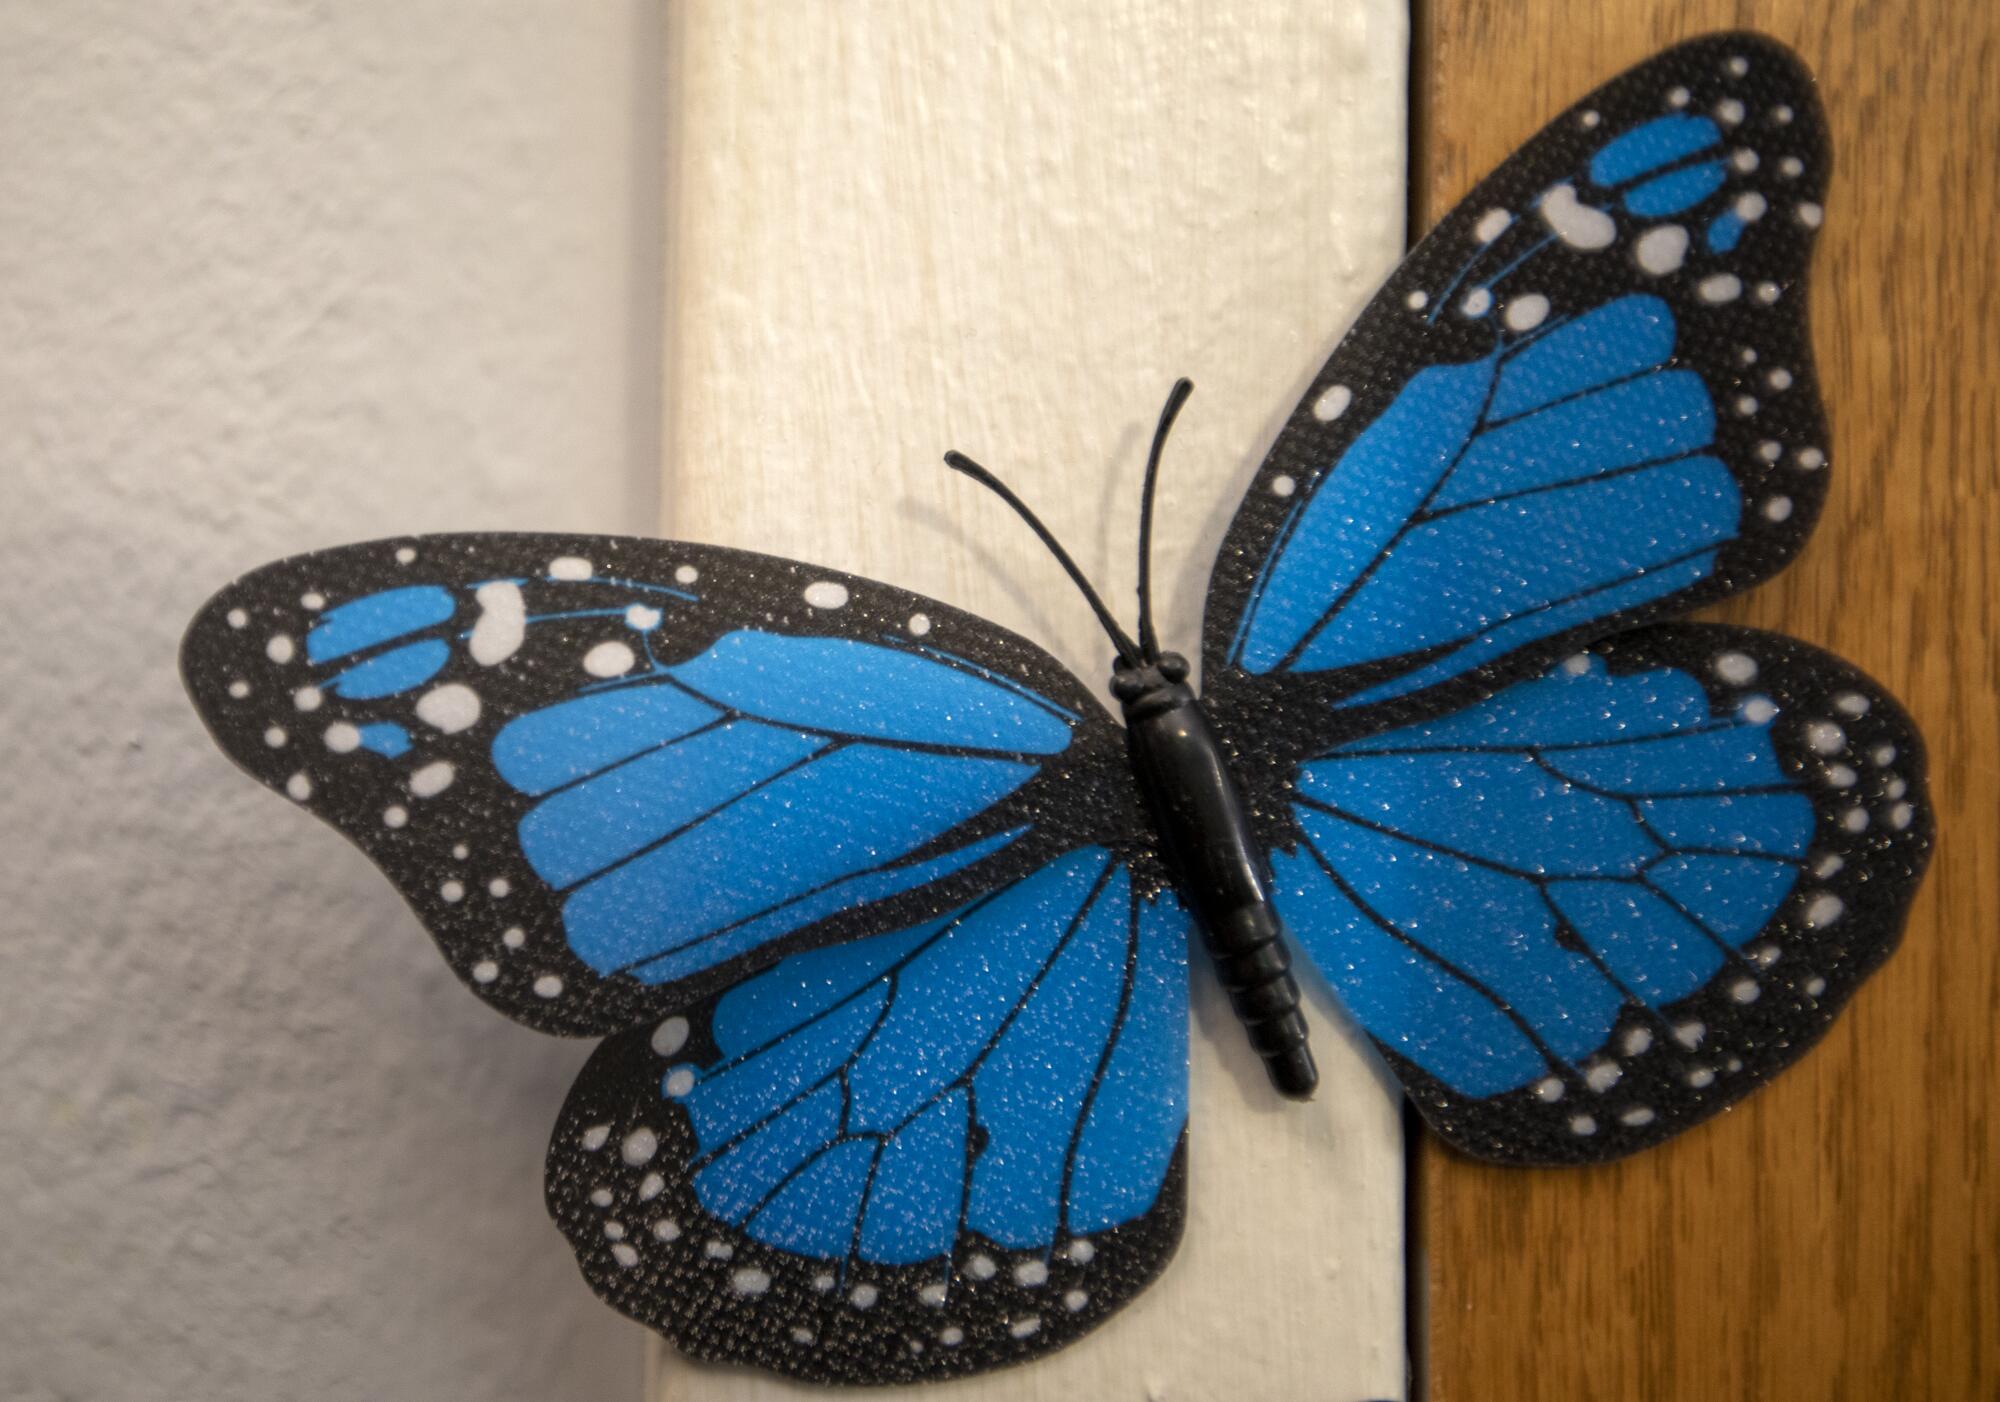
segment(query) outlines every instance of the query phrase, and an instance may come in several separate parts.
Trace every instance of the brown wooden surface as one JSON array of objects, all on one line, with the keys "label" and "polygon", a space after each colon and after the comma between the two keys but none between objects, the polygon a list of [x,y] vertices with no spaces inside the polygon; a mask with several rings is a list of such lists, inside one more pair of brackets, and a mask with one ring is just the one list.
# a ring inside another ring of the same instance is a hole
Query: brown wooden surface
[{"label": "brown wooden surface", "polygon": [[1819,78],[1836,157],[1826,225],[1812,273],[1814,342],[1832,424],[1836,478],[1817,534],[1786,574],[1712,616],[1791,632],[1850,658],[1905,699],[1928,739],[1941,842],[1900,949],[1818,1048],[1750,1101],[1663,1148],[1608,1168],[1571,1172],[1499,1171],[1422,1145],[1415,1178],[1429,1399],[1984,1399],[2000,1397],[2000,1118],[1993,1113],[2000,1026],[2000,648],[2000,449],[1995,380],[2000,380],[2000,5],[1990,0],[1765,0],[1419,0],[1416,35],[1415,219],[1426,227],[1487,170],[1576,96],[1670,42],[1719,28],[1756,27],[1795,47]]}]

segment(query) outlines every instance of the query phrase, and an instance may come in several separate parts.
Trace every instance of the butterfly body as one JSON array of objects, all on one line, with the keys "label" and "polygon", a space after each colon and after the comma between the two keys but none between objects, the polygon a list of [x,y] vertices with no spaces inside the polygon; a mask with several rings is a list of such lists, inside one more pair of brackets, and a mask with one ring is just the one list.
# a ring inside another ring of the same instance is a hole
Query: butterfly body
[{"label": "butterfly body", "polygon": [[1286,421],[1222,542],[1204,609],[1201,695],[1153,634],[1144,585],[1158,438],[1143,499],[1139,637],[1128,638],[1048,531],[976,463],[946,459],[1011,502],[1071,572],[1119,649],[1110,687],[1125,719],[1034,643],[942,602],[800,562],[685,542],[544,534],[407,536],[279,560],[223,588],[189,626],[181,667],[203,721],[239,766],[353,839],[397,885],[469,988],[540,1031],[604,1037],[563,1106],[546,1161],[546,1202],[596,1291],[691,1354],[830,1383],[948,1378],[1037,1357],[1094,1329],[1163,1270],[1180,1236],[1187,1182],[1188,935],[1195,926],[1277,1088],[1301,1096],[1314,1080],[1290,959],[1314,969],[1438,1135],[1456,1149],[1513,1165],[1599,1163],[1647,1148],[1712,1117],[1805,1053],[1895,945],[1931,846],[1921,737],[1891,695],[1840,659],[1775,634],[1671,619],[1764,579],[1801,549],[1831,475],[1804,318],[1806,263],[1822,214],[1828,152],[1810,76],[1770,40],[1732,33],[1682,44],[1583,98],[1467,197],[1390,277]]},{"label": "butterfly body", "polygon": [[1188,663],[1177,654],[1166,653],[1137,667],[1118,666],[1111,686],[1122,708],[1134,772],[1155,821],[1164,858],[1195,921],[1233,1007],[1277,1090],[1293,1098],[1309,1097],[1318,1082],[1281,921],[1273,901],[1269,859],[1250,815],[1240,783],[1199,699],[1186,683]]}]

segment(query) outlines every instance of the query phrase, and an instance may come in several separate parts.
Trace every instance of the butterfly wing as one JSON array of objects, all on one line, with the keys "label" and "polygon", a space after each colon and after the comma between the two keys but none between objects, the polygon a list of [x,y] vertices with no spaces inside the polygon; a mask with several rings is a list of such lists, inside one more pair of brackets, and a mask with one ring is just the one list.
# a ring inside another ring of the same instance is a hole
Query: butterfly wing
[{"label": "butterfly wing", "polygon": [[1415,698],[1437,707],[1538,670],[1588,639],[1722,597],[1771,574],[1799,550],[1825,494],[1826,438],[1806,340],[1804,276],[1828,167],[1822,121],[1809,76],[1784,49],[1753,35],[1721,35],[1673,48],[1583,99],[1479,185],[1410,255],[1361,315],[1280,433],[1226,536],[1213,576],[1204,625],[1205,677],[1225,709],[1284,709],[1330,734]]},{"label": "butterfly wing", "polygon": [[1619,635],[1465,709],[1345,743],[1303,765],[1295,792],[1296,843],[1275,862],[1287,924],[1397,1071],[1432,1127],[1462,1151],[1517,1162],[1570,1162],[1615,1157],[1661,1140],[1729,1105],[1807,1050],[1893,946],[1928,855],[1931,832],[1918,734],[1891,697],[1836,658],[1779,635],[1719,626],[1669,625]]},{"label": "butterfly wing", "polygon": [[1673,48],[1577,103],[1479,186],[1413,253],[1359,319],[1282,432],[1224,543],[1204,625],[1206,695],[1267,825],[1286,925],[1384,1053],[1435,1130],[1467,1153],[1525,1163],[1618,1157],[1702,1120],[1802,1054],[1893,945],[1929,849],[1919,741],[1894,701],[1838,660],[1784,639],[1736,630],[1633,626],[1743,588],[1781,566],[1804,542],[1825,491],[1825,438],[1805,333],[1803,276],[1826,174],[1825,138],[1809,78],[1786,51],[1754,35],[1722,35]]},{"label": "butterfly wing", "polygon": [[813,1381],[878,1383],[939,1378],[1027,1359],[1070,1343],[1135,1295],[1163,1266],[1180,1235],[1186,1090],[1186,918],[1175,901],[1102,847],[1076,850],[939,918],[863,940],[795,955],[712,1002],[606,1042],[580,1076],[557,1126],[548,1163],[548,1203],[598,1293],[699,1359],[756,1364]]},{"label": "butterfly wing", "polygon": [[428,926],[451,965],[487,1002],[543,1031],[615,1032],[719,989],[795,949],[876,934],[938,913],[1100,836],[1131,845],[1142,830],[1117,728],[1068,672],[1025,641],[961,612],[885,586],[771,557],[670,542],[552,535],[457,535],[360,544],[274,563],[221,590],[191,624],[181,655],[188,689],[219,744],[252,775],[335,826],[382,867]]}]

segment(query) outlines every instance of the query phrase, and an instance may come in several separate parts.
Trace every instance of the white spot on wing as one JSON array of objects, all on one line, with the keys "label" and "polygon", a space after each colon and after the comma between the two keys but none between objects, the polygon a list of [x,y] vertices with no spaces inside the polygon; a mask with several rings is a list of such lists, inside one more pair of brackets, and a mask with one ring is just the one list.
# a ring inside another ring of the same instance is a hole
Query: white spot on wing
[{"label": "white spot on wing", "polygon": [[1507,304],[1504,314],[1504,320],[1509,328],[1516,331],[1527,331],[1539,326],[1549,314],[1550,304],[1547,297],[1538,293],[1531,293],[1516,298]]},{"label": "white spot on wing", "polygon": [[1742,293],[1741,280],[1732,273],[1716,273],[1702,279],[1697,286],[1697,293],[1703,301],[1712,304],[1724,304],[1736,300]]},{"label": "white spot on wing", "polygon": [[1758,673],[1757,663],[1751,657],[1741,651],[1729,651],[1717,655],[1713,663],[1715,674],[1723,680],[1735,685],[1744,685],[1754,680]]},{"label": "white spot on wing", "polygon": [[452,784],[456,771],[450,761],[437,760],[423,766],[410,775],[409,786],[412,794],[421,798],[428,798],[442,792]]},{"label": "white spot on wing", "polygon": [[636,663],[636,656],[631,647],[620,641],[613,640],[599,643],[590,649],[583,658],[583,667],[590,675],[607,679],[627,674]]},{"label": "white spot on wing", "polygon": [[1579,250],[1592,251],[1610,246],[1616,238],[1616,224],[1608,213],[1580,202],[1571,184],[1563,183],[1552,187],[1542,195],[1539,208],[1544,222],[1564,243]]},{"label": "white spot on wing", "polygon": [[563,556],[550,561],[547,570],[549,578],[560,581],[571,582],[590,580],[594,572],[591,562],[581,557],[573,556]]},{"label": "white spot on wing", "polygon": [[525,636],[526,618],[525,602],[518,586],[510,581],[494,581],[482,585],[475,591],[474,599],[480,610],[471,634],[468,650],[474,661],[483,666],[492,666],[507,659],[519,648]]},{"label": "white spot on wing", "polygon": [[481,714],[481,699],[472,688],[461,683],[448,683],[429,690],[417,701],[415,709],[419,718],[435,729],[447,734],[458,733],[476,724]]},{"label": "white spot on wing", "polygon": [[836,609],[844,606],[849,600],[850,595],[846,586],[836,581],[822,580],[809,584],[803,592],[804,599],[810,606],[820,609]]},{"label": "white spot on wing", "polygon": [[1339,418],[1350,406],[1353,398],[1351,389],[1342,383],[1327,387],[1315,400],[1312,407],[1313,416],[1320,422],[1330,422]]},{"label": "white spot on wing", "polygon": [[1675,224],[1655,226],[1641,234],[1634,246],[1634,259],[1641,270],[1652,276],[1661,276],[1675,272],[1682,266],[1689,244],[1689,235],[1685,227]]},{"label": "white spot on wing", "polygon": [[658,1153],[659,1143],[657,1135],[650,1127],[641,1126],[629,1132],[621,1143],[621,1157],[626,1164],[635,1168],[646,1165]]},{"label": "white spot on wing", "polygon": [[1825,720],[1815,720],[1808,724],[1805,732],[1808,745],[1818,754],[1827,755],[1838,753],[1846,744],[1844,731],[1837,723]]},{"label": "white spot on wing", "polygon": [[1509,211],[1496,207],[1485,212],[1475,226],[1474,235],[1482,244],[1491,242],[1507,230],[1513,224],[1513,216]]}]

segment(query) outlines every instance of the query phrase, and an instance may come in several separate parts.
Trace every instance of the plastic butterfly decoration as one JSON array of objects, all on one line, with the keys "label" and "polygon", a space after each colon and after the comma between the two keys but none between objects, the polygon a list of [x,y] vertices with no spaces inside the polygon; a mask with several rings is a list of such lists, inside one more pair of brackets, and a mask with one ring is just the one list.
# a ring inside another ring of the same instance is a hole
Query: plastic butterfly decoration
[{"label": "plastic butterfly decoration", "polygon": [[1134,641],[1076,576],[1120,650],[1112,681],[1126,724],[1035,645],[928,598],[784,559],[674,542],[580,536],[447,534],[357,545],[275,562],[223,589],[190,626],[182,666],[200,714],[236,762],[355,841],[403,891],[460,977],[496,1008],[544,1032],[606,1037],[567,1099],[547,1159],[547,1202],[598,1293],[693,1354],[822,1381],[876,1383],[946,1377],[1028,1359],[1076,1340],[1144,1288],[1174,1251],[1184,1210],[1188,934],[1199,931],[1279,1089],[1304,1095],[1313,1077],[1287,946],[1323,974],[1438,1135],[1465,1153],[1526,1165],[1610,1160],[1710,1117],[1804,1053],[1893,946],[1931,843],[1918,736],[1894,700],[1843,662],[1793,640],[1741,628],[1661,622],[1768,577],[1801,548],[1825,496],[1829,462],[1805,327],[1804,273],[1828,170],[1822,120],[1807,73],[1767,39],[1723,34],[1669,50],[1567,110],[1448,215],[1372,300],[1280,433],[1226,536],[1206,603],[1199,702],[1144,612]]}]

